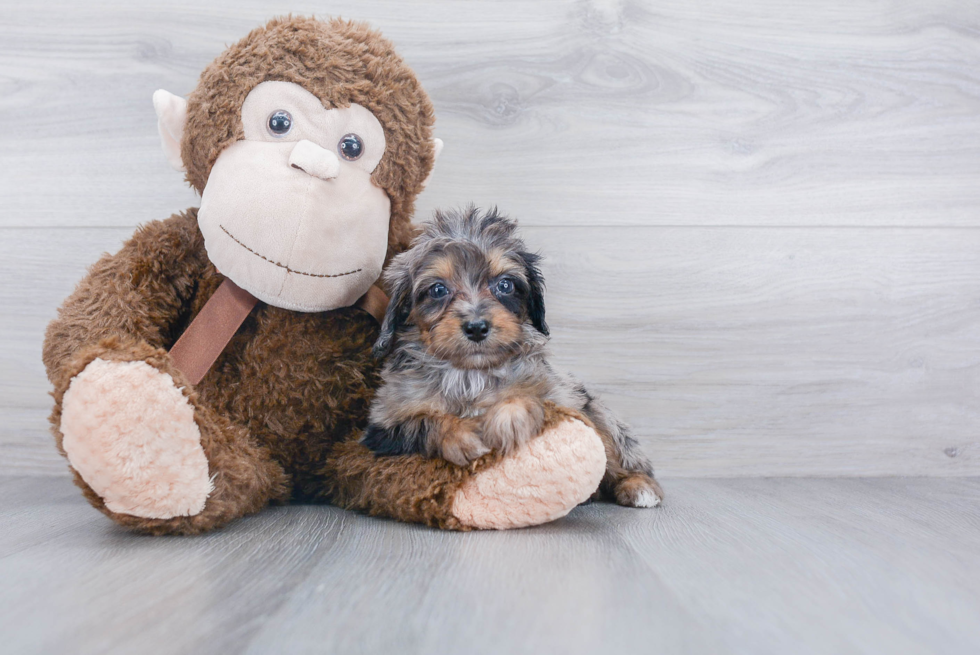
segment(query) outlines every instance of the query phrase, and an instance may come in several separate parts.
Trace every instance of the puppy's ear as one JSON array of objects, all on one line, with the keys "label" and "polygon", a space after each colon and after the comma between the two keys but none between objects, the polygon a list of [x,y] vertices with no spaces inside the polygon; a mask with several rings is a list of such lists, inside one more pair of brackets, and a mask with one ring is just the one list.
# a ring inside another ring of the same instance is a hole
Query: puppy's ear
[{"label": "puppy's ear", "polygon": [[381,327],[380,335],[373,347],[372,353],[375,358],[381,359],[390,354],[394,346],[396,332],[403,325],[411,310],[411,280],[408,271],[404,270],[396,273],[393,277],[392,294]]},{"label": "puppy's ear", "polygon": [[549,335],[549,330],[545,320],[544,287],[544,280],[538,265],[541,259],[540,255],[527,252],[521,252],[520,257],[523,262],[529,289],[527,301],[527,312],[533,326],[544,335]]}]

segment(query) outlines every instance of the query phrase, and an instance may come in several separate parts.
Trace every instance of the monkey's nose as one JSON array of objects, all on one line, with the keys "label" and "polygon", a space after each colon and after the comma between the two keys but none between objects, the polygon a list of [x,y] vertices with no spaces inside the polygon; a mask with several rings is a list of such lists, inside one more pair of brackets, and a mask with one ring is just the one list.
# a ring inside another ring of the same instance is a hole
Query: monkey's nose
[{"label": "monkey's nose", "polygon": [[481,342],[486,338],[490,330],[490,324],[485,320],[481,320],[477,321],[471,321],[464,324],[462,328],[464,333],[468,339],[474,342]]},{"label": "monkey's nose", "polygon": [[312,176],[325,180],[333,179],[339,174],[340,164],[339,159],[336,154],[323,148],[308,140],[299,140],[291,151],[288,162],[291,167],[298,169]]}]

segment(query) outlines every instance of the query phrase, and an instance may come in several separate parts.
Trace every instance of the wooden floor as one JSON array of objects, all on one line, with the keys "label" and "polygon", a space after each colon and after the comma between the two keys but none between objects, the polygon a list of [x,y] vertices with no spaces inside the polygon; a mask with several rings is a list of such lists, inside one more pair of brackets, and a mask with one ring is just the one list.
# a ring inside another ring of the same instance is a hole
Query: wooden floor
[{"label": "wooden floor", "polygon": [[331,507],[297,506],[270,509],[215,534],[197,538],[147,538],[125,533],[89,507],[63,477],[0,480],[0,632],[4,653],[236,653],[706,653],[794,654],[903,653],[970,654],[980,651],[980,479],[668,479],[668,501],[662,509],[632,510],[605,504],[584,505],[556,524],[518,531],[456,534],[363,517]]}]

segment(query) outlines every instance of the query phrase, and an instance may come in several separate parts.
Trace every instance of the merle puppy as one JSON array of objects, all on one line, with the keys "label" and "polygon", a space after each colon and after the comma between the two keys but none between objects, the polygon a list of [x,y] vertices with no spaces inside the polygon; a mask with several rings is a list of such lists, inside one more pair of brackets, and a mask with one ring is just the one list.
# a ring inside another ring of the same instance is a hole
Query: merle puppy
[{"label": "merle puppy", "polygon": [[382,374],[384,383],[375,397],[363,443],[380,455],[419,453],[463,465],[494,449],[507,453],[537,434],[543,426],[545,400],[580,411],[594,423],[607,448],[607,469],[598,493],[625,506],[646,507],[658,505],[663,495],[648,461],[629,432],[593,395],[570,377],[555,371],[549,363],[542,277],[537,265],[540,256],[530,253],[516,233],[516,224],[493,209],[483,215],[473,206],[461,211],[438,212],[409,250],[394,258],[384,277],[392,296],[374,352],[379,358],[390,354]]}]

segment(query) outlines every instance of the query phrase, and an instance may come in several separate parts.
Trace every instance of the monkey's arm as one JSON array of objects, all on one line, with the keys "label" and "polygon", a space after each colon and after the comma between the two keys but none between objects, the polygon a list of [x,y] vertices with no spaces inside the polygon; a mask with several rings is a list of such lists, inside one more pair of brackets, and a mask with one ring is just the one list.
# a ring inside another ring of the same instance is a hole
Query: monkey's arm
[{"label": "monkey's arm", "polygon": [[463,467],[438,459],[428,459],[418,454],[378,458],[364,445],[354,440],[337,444],[327,460],[321,476],[327,483],[326,496],[337,505],[379,516],[454,530],[515,528],[544,523],[563,516],[578,504],[588,499],[598,486],[605,468],[605,454],[602,442],[587,418],[576,412],[547,403],[545,407],[544,427],[537,437],[507,456],[494,451]]},{"label": "monkey's arm", "polygon": [[157,349],[167,349],[179,335],[172,334],[175,325],[184,315],[202,272],[208,263],[200,233],[196,226],[195,209],[188,212],[142,226],[117,254],[102,256],[59,309],[58,316],[47,328],[43,350],[43,361],[56,393],[63,392],[79,369],[77,360],[80,356],[90,361],[109,351],[121,355],[142,353],[147,345]]}]

